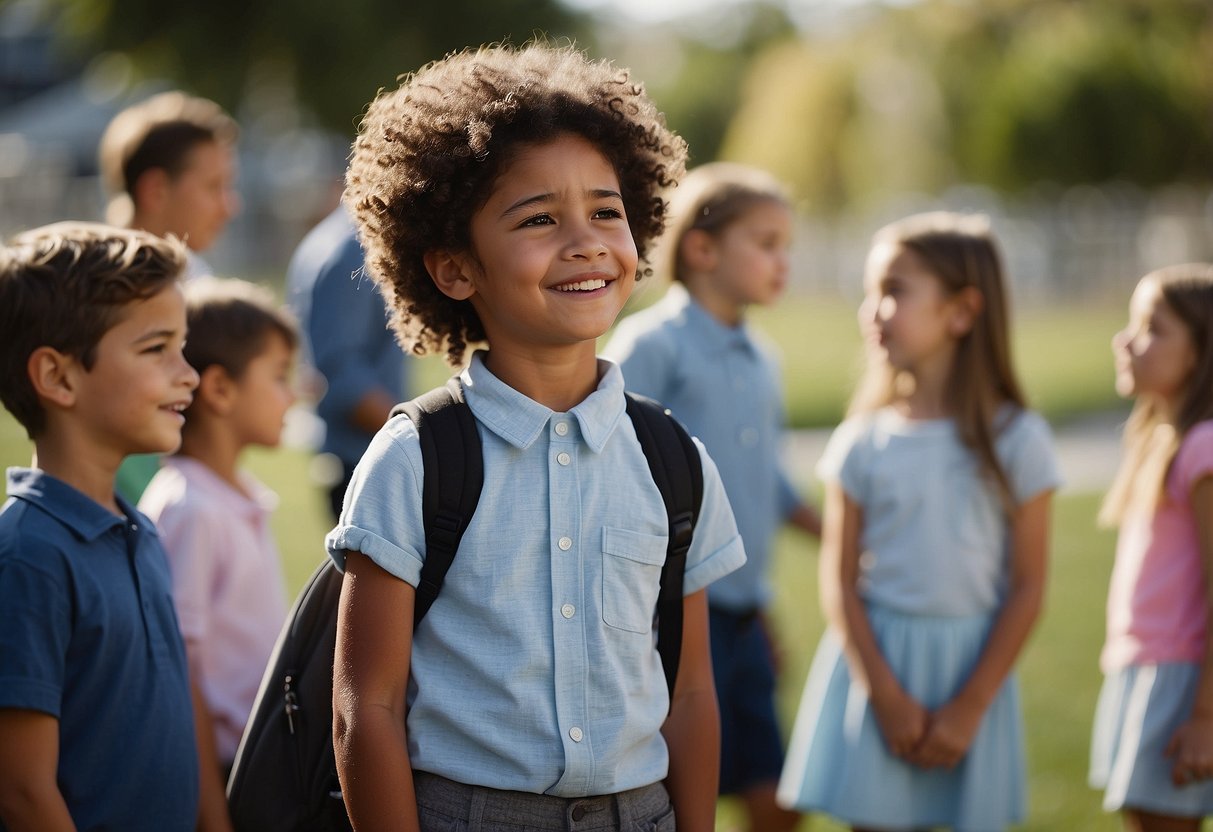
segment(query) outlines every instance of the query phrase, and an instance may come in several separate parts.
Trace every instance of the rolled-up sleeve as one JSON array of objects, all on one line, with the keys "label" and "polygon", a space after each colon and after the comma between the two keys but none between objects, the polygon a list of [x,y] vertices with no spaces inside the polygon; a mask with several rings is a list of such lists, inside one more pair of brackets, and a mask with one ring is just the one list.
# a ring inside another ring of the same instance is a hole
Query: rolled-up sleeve
[{"label": "rolled-up sleeve", "polygon": [[425,551],[422,506],[422,487],[423,465],[415,426],[406,416],[398,416],[388,422],[375,436],[355,471],[345,498],[344,507],[338,524],[325,538],[326,549],[338,568],[344,569],[346,550],[361,552],[386,571],[414,586],[418,584]]},{"label": "rolled-up sleeve", "polygon": [[746,559],[743,543],[736,526],[735,518],[715,465],[697,438],[695,444],[700,453],[703,469],[703,497],[688,557],[683,587],[685,595],[693,594],[742,566]]}]

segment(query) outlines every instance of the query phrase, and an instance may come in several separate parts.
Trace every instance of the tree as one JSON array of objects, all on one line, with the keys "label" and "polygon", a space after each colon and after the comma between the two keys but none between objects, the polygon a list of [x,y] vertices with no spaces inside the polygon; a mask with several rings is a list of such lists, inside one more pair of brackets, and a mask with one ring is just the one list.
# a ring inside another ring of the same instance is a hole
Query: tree
[{"label": "tree", "polygon": [[1045,181],[1065,185],[1122,180],[1145,186],[1182,181],[1213,182],[1213,29],[1213,6],[1205,0],[1102,0],[1098,5],[1049,0],[924,0],[905,7],[869,6],[850,27],[825,33],[807,32],[798,42],[769,47],[753,62],[741,104],[729,127],[722,153],[729,158],[764,165],[790,181],[814,210],[830,214],[897,191],[937,192],[957,183],[980,183],[1015,192]]},{"label": "tree", "polygon": [[212,98],[234,111],[259,79],[269,78],[288,89],[327,126],[350,135],[359,114],[379,89],[395,87],[397,77],[449,52],[482,43],[508,40],[519,45],[540,32],[552,38],[585,38],[584,18],[554,0],[445,0],[439,3],[364,0],[339,6],[327,0],[208,0],[204,3],[167,3],[160,0],[45,0],[50,13],[60,16],[60,28],[75,47],[86,52],[111,51],[127,53],[144,74],[169,77],[189,91]]}]

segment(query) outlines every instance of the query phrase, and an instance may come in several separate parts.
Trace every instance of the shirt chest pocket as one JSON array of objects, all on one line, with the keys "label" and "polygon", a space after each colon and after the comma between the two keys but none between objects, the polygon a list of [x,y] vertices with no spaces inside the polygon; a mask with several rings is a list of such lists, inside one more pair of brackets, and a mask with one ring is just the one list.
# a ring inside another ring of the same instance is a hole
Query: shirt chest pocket
[{"label": "shirt chest pocket", "polygon": [[666,556],[667,539],[665,535],[656,535],[609,527],[603,529],[602,598],[602,612],[604,623],[611,627],[631,632],[645,634],[651,632],[659,590],[661,570]]}]

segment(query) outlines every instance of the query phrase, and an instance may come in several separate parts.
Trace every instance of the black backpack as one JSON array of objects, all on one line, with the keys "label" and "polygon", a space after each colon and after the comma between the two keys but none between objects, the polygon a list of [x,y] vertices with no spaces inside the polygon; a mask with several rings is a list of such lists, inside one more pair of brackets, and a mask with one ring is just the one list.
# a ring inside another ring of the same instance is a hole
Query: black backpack
[{"label": "black backpack", "polygon": [[[271,656],[237,753],[226,790],[236,832],[351,830],[336,771],[332,739],[332,672],[342,575],[327,557],[313,574],[293,606]],[[414,629],[418,626],[439,593],[462,536],[476,508],[483,483],[482,453],[475,422],[456,379],[392,410],[407,415],[416,425],[423,457],[423,515],[427,550],[416,595]],[[661,576],[657,609],[658,649],[672,698],[682,640],[682,579],[702,496],[702,469],[699,454],[686,431],[659,403],[626,393],[628,413],[664,501],[669,519],[669,542]]]}]

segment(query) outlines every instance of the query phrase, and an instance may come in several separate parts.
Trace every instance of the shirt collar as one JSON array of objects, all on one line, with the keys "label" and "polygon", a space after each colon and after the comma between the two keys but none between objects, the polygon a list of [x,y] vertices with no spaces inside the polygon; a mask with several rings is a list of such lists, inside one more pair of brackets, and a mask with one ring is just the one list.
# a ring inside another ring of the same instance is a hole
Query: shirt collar
[{"label": "shirt collar", "polygon": [[698,343],[709,348],[723,350],[741,348],[757,353],[757,348],[746,325],[742,323],[735,326],[728,326],[720,322],[692,297],[683,284],[674,282],[666,293],[674,309],[683,313],[690,329]]},{"label": "shirt collar", "polygon": [[202,488],[209,497],[232,511],[237,511],[247,516],[257,517],[271,514],[278,504],[277,495],[245,471],[236,472],[244,492],[234,487],[201,461],[185,456],[174,455],[163,458],[162,465],[167,468],[175,468],[185,477]]},{"label": "shirt collar", "polygon": [[[543,433],[555,412],[512,388],[493,375],[483,363],[483,351],[477,351],[460,377],[468,404],[479,421],[488,429],[516,448],[526,449]],[[618,366],[609,360],[598,358],[599,382],[597,388],[568,412],[577,422],[586,445],[596,453],[601,451],[625,413],[623,374]]]},{"label": "shirt collar", "polygon": [[[70,485],[38,469],[11,467],[6,470],[8,496],[30,503],[57,520],[84,541],[91,542],[114,527],[122,527],[128,521],[112,513],[103,506]],[[136,520],[140,516],[131,505],[115,493],[119,508],[129,520]],[[137,523],[152,534],[157,534],[154,525],[149,522]]]}]

